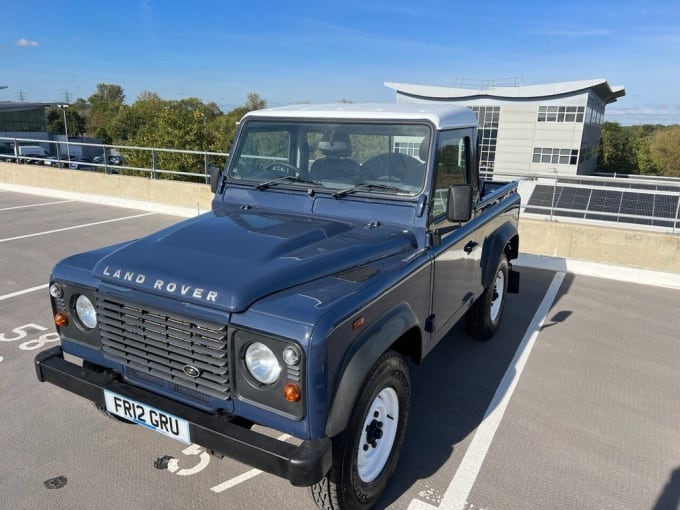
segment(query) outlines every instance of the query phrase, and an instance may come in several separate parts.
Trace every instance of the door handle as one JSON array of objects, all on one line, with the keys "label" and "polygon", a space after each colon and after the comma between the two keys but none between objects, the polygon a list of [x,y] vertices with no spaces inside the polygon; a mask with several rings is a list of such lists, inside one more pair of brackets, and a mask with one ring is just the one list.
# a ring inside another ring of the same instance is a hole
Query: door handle
[{"label": "door handle", "polygon": [[464,251],[469,254],[473,251],[476,246],[478,246],[478,243],[474,241],[469,241],[464,247]]}]

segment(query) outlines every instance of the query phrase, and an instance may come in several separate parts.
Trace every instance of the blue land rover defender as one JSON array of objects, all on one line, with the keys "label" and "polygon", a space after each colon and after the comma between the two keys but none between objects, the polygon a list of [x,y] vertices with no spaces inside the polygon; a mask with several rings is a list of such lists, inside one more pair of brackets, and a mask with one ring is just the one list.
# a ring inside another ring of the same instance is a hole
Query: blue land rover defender
[{"label": "blue land rover defender", "polygon": [[[408,419],[411,387],[406,357],[418,364],[463,316],[470,336],[484,341],[498,329],[507,292],[517,292],[520,278],[509,263],[518,256],[518,220],[520,201],[516,184],[480,180],[477,164],[476,117],[469,109],[436,104],[334,104],[275,108],[247,113],[240,123],[226,167],[212,174],[213,210],[138,240],[71,256],[54,266],[49,291],[61,345],[40,353],[35,361],[38,378],[87,398],[110,417],[143,425],[166,435],[288,479],[295,486],[311,486],[313,499],[321,509],[367,509],[375,504],[395,470]],[[255,423],[299,438],[295,445],[251,429]],[[64,352],[83,360],[77,364],[64,359]]]}]

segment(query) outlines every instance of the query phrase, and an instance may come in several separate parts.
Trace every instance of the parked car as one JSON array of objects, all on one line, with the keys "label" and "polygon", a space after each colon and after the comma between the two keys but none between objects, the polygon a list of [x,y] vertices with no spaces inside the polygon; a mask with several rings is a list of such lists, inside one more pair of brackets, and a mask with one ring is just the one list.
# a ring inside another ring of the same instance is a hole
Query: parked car
[{"label": "parked car", "polygon": [[74,169],[85,170],[89,170],[94,171],[97,167],[92,164],[93,162],[91,158],[72,155],[71,154],[69,168]]},{"label": "parked car", "polygon": [[11,143],[0,142],[0,161],[10,162],[14,162],[15,160],[14,145]]},{"label": "parked car", "polygon": [[59,158],[56,156],[49,156],[43,161],[44,165],[58,167],[60,162]]},{"label": "parked car", "polygon": [[[118,166],[122,165],[122,156],[118,155],[109,155],[106,162],[110,165]],[[105,162],[104,156],[97,156],[92,159],[92,163],[100,164],[104,164]]]},{"label": "parked car", "polygon": [[[248,112],[240,123],[227,167],[211,171],[212,210],[142,239],[74,255],[56,264],[51,274],[49,293],[61,345],[39,352],[35,361],[37,377],[93,401],[108,417],[132,423],[285,478],[295,486],[310,486],[313,500],[321,510],[367,510],[376,504],[396,468],[410,415],[417,428],[432,426],[416,412],[408,413],[412,398],[409,359],[417,366],[463,317],[469,334],[480,341],[491,338],[501,323],[507,292],[519,292],[519,274],[511,266],[519,251],[518,219],[521,201],[517,182],[480,180],[477,156],[477,119],[474,112],[457,105],[424,104],[306,105]],[[253,428],[254,423],[297,438],[297,445],[278,440]],[[396,138],[419,146],[418,158],[397,151]],[[421,380],[426,391],[428,364],[421,365]],[[103,480],[108,476],[104,466],[91,477]],[[83,360],[81,365],[64,358],[67,353]]]},{"label": "parked car", "polygon": [[34,164],[42,164],[45,159],[49,156],[47,150],[42,147],[37,145],[33,146],[25,145],[27,146],[19,146],[18,149],[19,156],[18,161],[19,163]]}]

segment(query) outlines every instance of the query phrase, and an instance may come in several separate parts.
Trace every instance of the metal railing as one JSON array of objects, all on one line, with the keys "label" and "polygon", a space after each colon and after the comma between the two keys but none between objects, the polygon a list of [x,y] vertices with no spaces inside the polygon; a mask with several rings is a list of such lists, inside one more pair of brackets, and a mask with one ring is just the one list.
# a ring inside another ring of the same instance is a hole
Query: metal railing
[{"label": "metal railing", "polygon": [[640,229],[661,231],[675,234],[680,232],[680,179],[636,176],[619,176],[615,177],[593,176],[557,176],[553,174],[532,174],[519,177],[519,192],[522,199],[522,213],[528,217],[537,216],[553,220],[564,219],[588,223],[613,224]]},{"label": "metal railing", "polygon": [[[36,139],[32,138],[0,137],[0,143],[10,150],[6,152],[0,152],[0,161],[31,162],[38,162],[46,165],[76,170],[86,170],[129,175],[146,176],[151,179],[180,177],[185,180],[209,183],[211,167],[224,167],[228,153],[133,146],[99,144],[86,142]],[[191,168],[173,168],[169,165],[163,166],[162,159],[163,154],[184,154],[194,156],[202,163]],[[19,146],[39,145],[44,148],[49,155],[42,157],[34,155],[20,155]],[[149,162],[148,166],[131,165],[126,162],[137,159],[143,159]],[[121,164],[111,164],[111,156],[121,156]],[[134,154],[146,154],[146,157],[134,158]],[[101,161],[97,160],[98,156],[102,157]]]},{"label": "metal railing", "polygon": [[[522,211],[524,215],[556,220],[560,219],[589,223],[612,224],[641,229],[668,232],[675,234],[680,233],[680,179],[646,176],[615,175],[611,176],[570,176],[554,174],[516,174],[508,175],[498,172],[495,176],[488,172],[481,172],[482,178],[487,179],[505,180],[518,179]],[[229,154],[215,152],[98,144],[81,142],[8,137],[0,137],[0,147],[12,145],[13,149],[11,153],[0,152],[0,161],[12,160],[21,161],[18,149],[19,145],[41,145],[51,154],[47,157],[22,157],[31,160],[64,168],[143,176],[151,179],[172,178],[209,183],[211,166],[223,167]],[[195,156],[198,163],[194,168],[169,168],[161,163],[165,154],[184,154]],[[131,165],[126,163],[134,153],[147,155],[149,166]],[[113,154],[122,156],[122,165],[110,164],[108,157]],[[69,161],[64,155],[68,153],[79,155],[76,159]],[[102,163],[93,161],[93,154],[102,155]]]}]

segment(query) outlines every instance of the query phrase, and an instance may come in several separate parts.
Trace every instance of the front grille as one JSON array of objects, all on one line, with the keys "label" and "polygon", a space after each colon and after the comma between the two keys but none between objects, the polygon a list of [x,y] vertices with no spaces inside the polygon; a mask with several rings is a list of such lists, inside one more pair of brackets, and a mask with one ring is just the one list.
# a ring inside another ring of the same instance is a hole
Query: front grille
[{"label": "front grille", "polygon": [[[163,311],[144,305],[122,302],[116,298],[99,295],[97,301],[99,326],[104,355],[127,366],[129,375],[148,381],[162,380],[166,387],[203,401],[205,395],[225,400],[230,399],[230,379],[227,350],[227,324],[219,324],[176,314],[170,315]],[[199,370],[199,377],[188,376],[183,369],[188,365]]]}]

